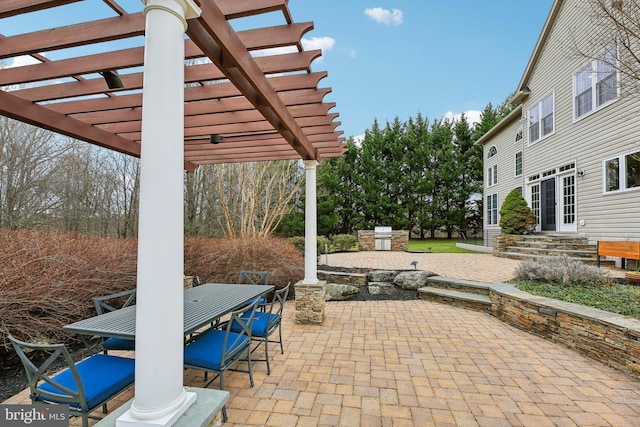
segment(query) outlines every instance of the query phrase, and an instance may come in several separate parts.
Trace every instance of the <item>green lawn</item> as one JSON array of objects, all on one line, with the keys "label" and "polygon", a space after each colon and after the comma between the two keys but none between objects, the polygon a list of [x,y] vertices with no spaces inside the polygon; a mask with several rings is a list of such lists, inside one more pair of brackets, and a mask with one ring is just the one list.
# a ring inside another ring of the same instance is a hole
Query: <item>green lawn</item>
[{"label": "green lawn", "polygon": [[427,239],[423,240],[415,239],[410,239],[408,245],[409,251],[418,251],[436,253],[478,253],[476,252],[456,247],[457,240],[453,239],[449,240],[445,239]]}]

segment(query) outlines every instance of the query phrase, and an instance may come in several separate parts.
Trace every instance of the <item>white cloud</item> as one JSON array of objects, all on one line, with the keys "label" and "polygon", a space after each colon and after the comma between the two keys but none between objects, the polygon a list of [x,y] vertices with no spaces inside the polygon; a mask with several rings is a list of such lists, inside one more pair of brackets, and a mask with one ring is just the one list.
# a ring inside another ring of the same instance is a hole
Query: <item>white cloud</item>
[{"label": "white cloud", "polygon": [[353,136],[353,140],[355,145],[359,147],[361,146],[362,142],[364,139],[365,135],[363,134],[359,135]]},{"label": "white cloud", "polygon": [[321,49],[324,55],[328,51],[332,50],[336,42],[333,38],[324,36],[326,37],[320,37],[304,38],[303,37],[301,41],[304,49],[307,50]]},{"label": "white cloud", "polygon": [[392,9],[391,11],[378,7],[374,8],[369,8],[365,9],[364,13],[369,17],[375,21],[382,24],[398,26],[403,23],[403,12],[398,9]]},{"label": "white cloud", "polygon": [[13,58],[13,62],[7,66],[9,68],[19,67],[23,66],[37,64],[41,63],[42,62],[28,55],[24,55],[17,57]]},{"label": "white cloud", "polygon": [[[469,110],[464,112],[466,118],[470,125],[480,122],[481,118],[482,111],[476,110]],[[462,113],[456,113],[449,111],[445,113],[445,119],[455,120],[456,121],[461,118]]]}]

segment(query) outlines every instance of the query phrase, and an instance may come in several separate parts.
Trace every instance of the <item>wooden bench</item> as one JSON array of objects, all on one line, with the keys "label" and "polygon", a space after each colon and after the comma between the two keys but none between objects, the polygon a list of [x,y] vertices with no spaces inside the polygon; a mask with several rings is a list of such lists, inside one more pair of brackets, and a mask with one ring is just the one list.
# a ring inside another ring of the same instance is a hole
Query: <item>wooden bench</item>
[{"label": "wooden bench", "polygon": [[600,256],[610,256],[622,258],[622,268],[625,269],[625,260],[628,259],[640,260],[640,242],[626,241],[598,241],[597,244],[598,251],[597,252],[597,258],[598,268],[600,265]]}]

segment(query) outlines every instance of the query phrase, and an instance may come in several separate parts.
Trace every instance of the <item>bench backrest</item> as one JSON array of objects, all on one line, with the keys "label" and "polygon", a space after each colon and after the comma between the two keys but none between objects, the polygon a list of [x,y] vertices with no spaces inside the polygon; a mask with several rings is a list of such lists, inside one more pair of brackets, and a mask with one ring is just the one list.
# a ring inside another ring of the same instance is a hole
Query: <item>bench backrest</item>
[{"label": "bench backrest", "polygon": [[640,259],[640,242],[626,241],[598,241],[598,255],[603,256],[609,256],[632,259]]}]

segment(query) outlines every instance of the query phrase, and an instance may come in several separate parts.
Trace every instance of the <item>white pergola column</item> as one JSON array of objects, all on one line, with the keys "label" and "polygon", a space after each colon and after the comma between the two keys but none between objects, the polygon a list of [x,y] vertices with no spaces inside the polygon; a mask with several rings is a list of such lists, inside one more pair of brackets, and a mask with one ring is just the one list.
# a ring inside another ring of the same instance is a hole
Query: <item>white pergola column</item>
[{"label": "white pergola column", "polygon": [[306,191],[305,214],[305,274],[302,284],[317,284],[319,281],[317,277],[317,213],[316,170],[318,162],[314,160],[304,160],[306,172]]},{"label": "white pergola column", "polygon": [[184,90],[184,33],[187,27],[187,19],[199,16],[200,10],[192,0],[142,0],[145,5],[146,24],[145,40],[139,216],[136,318],[136,344],[135,395],[131,407],[116,422],[116,426],[170,426],[194,402],[195,394],[186,392],[183,386],[183,228]]}]

